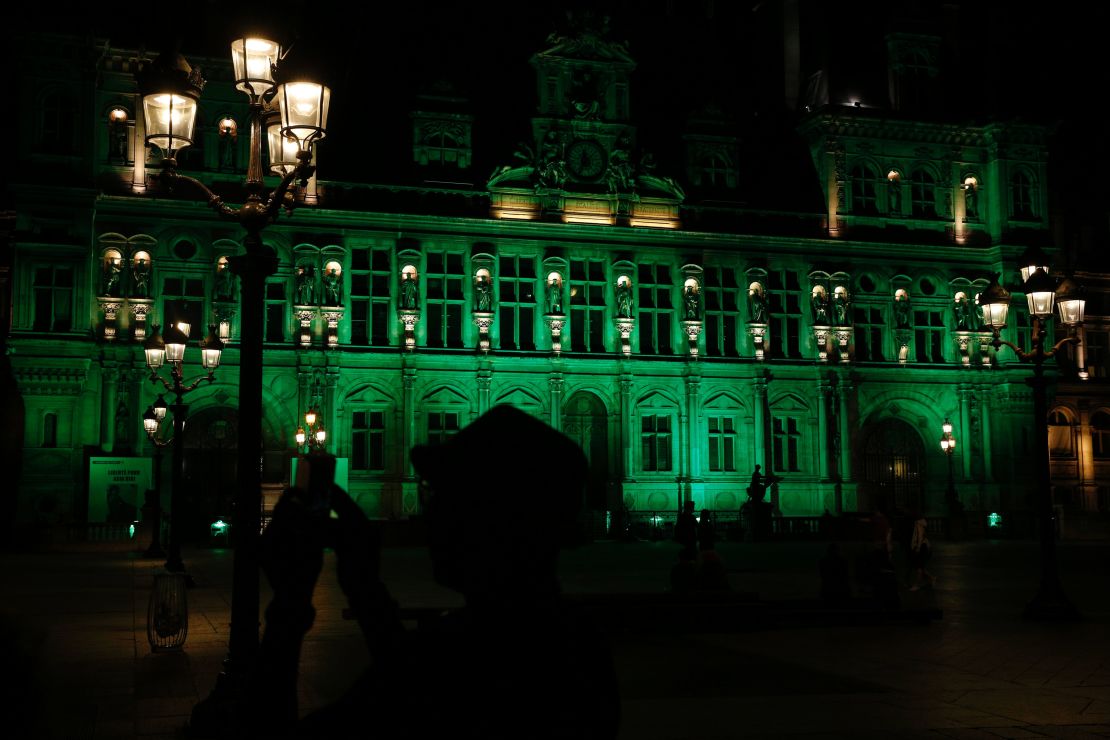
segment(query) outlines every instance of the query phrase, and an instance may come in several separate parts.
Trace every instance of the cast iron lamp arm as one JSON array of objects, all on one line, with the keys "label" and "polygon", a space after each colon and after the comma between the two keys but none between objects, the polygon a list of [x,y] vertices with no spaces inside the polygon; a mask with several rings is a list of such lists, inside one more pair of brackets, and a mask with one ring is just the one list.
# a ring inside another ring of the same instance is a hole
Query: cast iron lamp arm
[{"label": "cast iron lamp arm", "polygon": [[1060,349],[1069,344],[1080,344],[1080,339],[1073,335],[1062,338],[1049,350],[1043,350],[1043,342],[1048,332],[1042,328],[1039,319],[1035,319],[1033,331],[1033,350],[1025,351],[1017,345],[1000,337],[1000,331],[997,327],[993,329],[994,338],[991,344],[996,350],[1005,345],[1012,349],[1022,361],[1034,361],[1047,359],[1055,356]]},{"label": "cast iron lamp arm", "polygon": [[215,382],[214,370],[209,370],[206,375],[199,376],[190,384],[184,384],[179,371],[175,370],[173,372],[174,384],[168,381],[155,371],[152,371],[149,380],[156,385],[160,381],[165,389],[178,395],[183,395],[196,389],[203,382],[211,383]]}]

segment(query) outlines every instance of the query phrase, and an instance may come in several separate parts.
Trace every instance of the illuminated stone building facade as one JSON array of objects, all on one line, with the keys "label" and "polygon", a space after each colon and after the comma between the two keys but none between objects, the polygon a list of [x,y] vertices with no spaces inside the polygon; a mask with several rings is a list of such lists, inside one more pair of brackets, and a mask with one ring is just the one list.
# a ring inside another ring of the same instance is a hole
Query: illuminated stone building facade
[{"label": "illuminated stone building facade", "polygon": [[[809,155],[793,208],[763,206],[744,195],[758,189],[748,162],[761,143],[743,139],[726,115],[708,105],[689,117],[671,158],[657,160],[636,119],[635,56],[597,28],[555,35],[531,57],[536,108],[520,95],[517,114],[532,121],[527,141],[478,152],[475,130],[488,122],[450,87],[431,88],[412,105],[409,173],[391,183],[329,179],[329,163],[345,146],[336,136],[325,141],[302,207],[264,232],[281,261],[265,292],[265,476],[274,483],[287,479],[295,429],[307,408],[319,409],[330,450],[348,461],[350,491],[370,515],[398,519],[420,511],[406,451],[414,444],[443,440],[494,404],[515,404],[579,440],[591,459],[590,508],[672,513],[687,499],[712,510],[736,512],[755,464],[783,478],[770,497],[784,517],[885,508],[943,515],[948,466],[936,443],[946,418],[955,426],[954,486],[972,521],[1030,510],[1031,403],[1026,365],[991,347],[974,299],[996,272],[1015,293],[1008,338],[1029,342],[1017,257],[1032,244],[1051,252],[1047,128],[1006,119],[970,125],[914,117],[928,105],[940,59],[936,36],[891,32],[884,38],[889,84],[884,97],[846,93],[821,67],[802,85],[793,125]],[[198,521],[227,512],[235,464],[239,303],[226,260],[239,250],[242,233],[185,192],[166,193],[156,181],[158,153],[145,148],[134,80],[138,52],[66,37],[49,37],[62,62],[28,66],[21,79],[20,181],[13,183],[11,360],[25,412],[17,518],[23,522],[81,521],[87,514],[88,457],[99,455],[150,456],[140,416],[156,396],[144,366],[141,341],[155,325],[187,318],[197,339],[211,323],[229,338],[217,381],[190,394],[186,468],[190,511]],[[1106,394],[1109,283],[1103,274],[1079,276],[1091,288],[1085,355],[1065,362],[1050,424],[1059,504],[1089,514],[1110,509],[1110,406]],[[181,157],[182,168],[234,202],[246,167],[246,113],[224,60],[189,57],[208,77],[195,142]],[[473,476],[495,475],[500,449],[473,461]],[[185,362],[201,374],[194,343]]]}]

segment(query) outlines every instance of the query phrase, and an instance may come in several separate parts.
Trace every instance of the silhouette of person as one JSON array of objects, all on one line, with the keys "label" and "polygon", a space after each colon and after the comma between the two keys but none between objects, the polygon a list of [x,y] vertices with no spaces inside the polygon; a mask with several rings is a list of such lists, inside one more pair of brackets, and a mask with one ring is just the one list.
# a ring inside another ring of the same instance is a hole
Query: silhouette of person
[{"label": "silhouette of person", "polygon": [[[442,737],[463,735],[488,738],[555,737],[613,738],[619,730],[619,696],[609,648],[594,630],[562,603],[556,567],[560,545],[577,538],[579,509],[588,472],[586,457],[576,443],[532,416],[509,406],[496,406],[442,445],[415,447],[410,456],[421,481],[420,492],[434,579],[463,595],[465,606],[407,629],[398,618],[397,606],[378,574],[380,534],[341,488],[330,486],[330,502],[320,508],[310,491],[317,487],[310,471],[308,489],[292,487],[279,500],[263,539],[263,566],[275,594],[266,611],[266,628],[236,721],[244,736],[321,737]],[[301,644],[313,621],[312,593],[328,542],[335,548],[338,580],[364,636],[373,662],[341,700],[297,720],[297,665]],[[491,465],[489,475],[473,476],[476,459]],[[490,450],[513,450],[492,462]],[[530,495],[518,496],[523,484]],[[338,518],[328,519],[329,505]]]},{"label": "silhouette of person", "polygon": [[698,523],[694,514],[695,506],[693,500],[686,500],[683,509],[678,516],[674,532],[674,538],[682,547],[682,554],[692,559],[696,558],[698,539]]}]

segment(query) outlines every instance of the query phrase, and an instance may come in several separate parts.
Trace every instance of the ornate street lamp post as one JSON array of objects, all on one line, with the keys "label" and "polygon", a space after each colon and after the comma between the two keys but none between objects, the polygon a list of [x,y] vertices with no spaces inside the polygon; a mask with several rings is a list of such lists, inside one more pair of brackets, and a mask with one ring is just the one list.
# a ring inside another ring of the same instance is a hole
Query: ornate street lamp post
[{"label": "ornate street lamp post", "polygon": [[171,442],[162,440],[157,437],[161,424],[165,418],[168,408],[163,396],[159,394],[158,399],[146,411],[143,416],[144,430],[154,447],[154,497],[151,518],[153,522],[151,543],[144,553],[144,557],[153,559],[167,557],[161,546],[162,509],[161,504],[161,469],[162,448]]},{"label": "ornate street lamp post", "polygon": [[[167,327],[164,337],[159,334],[159,327],[155,326],[151,335],[144,343],[146,362],[151,372],[149,377],[152,383],[161,383],[166,390],[174,394],[175,400],[169,407],[173,414],[172,471],[170,502],[169,552],[165,568],[171,572],[184,574],[186,570],[181,558],[180,537],[180,512],[179,505],[183,474],[184,427],[188,414],[188,408],[183,399],[186,394],[196,389],[203,382],[215,382],[214,372],[218,367],[223,345],[215,333],[215,326],[210,327],[209,334],[200,343],[202,366],[207,373],[186,384],[183,375],[184,355],[191,325],[181,322]],[[155,435],[161,422],[159,414],[164,418],[166,405],[163,400],[159,406],[152,406],[144,416],[144,428],[156,448],[167,444],[156,439]],[[170,368],[170,380],[166,379],[158,372],[168,361]]]},{"label": "ornate street lamp post", "polygon": [[307,454],[314,450],[323,451],[326,439],[326,432],[323,427],[318,421],[318,414],[313,408],[305,413],[305,427],[298,427],[295,437],[299,452]]},{"label": "ornate street lamp post", "polygon": [[956,440],[952,433],[953,426],[946,417],[942,425],[942,434],[940,440],[940,446],[947,459],[948,474],[945,501],[948,512],[948,536],[952,539],[962,539],[966,534],[966,519],[963,504],[959,500],[955,489],[953,459],[956,446]]},{"label": "ornate street lamp post", "polygon": [[[204,184],[177,171],[174,153],[191,142],[193,118],[204,81],[180,54],[165,54],[139,72],[138,81],[146,115],[147,141],[163,150],[161,179],[170,189],[184,182],[198,189],[221,217],[238,222],[246,231],[243,254],[230,258],[231,270],[240,277],[241,297],[238,475],[232,526],[236,536],[233,567],[232,615],[228,657],[216,694],[228,692],[227,678],[245,676],[258,649],[259,567],[257,546],[261,517],[262,382],[262,352],[265,279],[277,270],[277,256],[261,239],[262,230],[277,219],[282,208],[290,210],[298,203],[290,189],[298,182],[304,187],[315,170],[311,163],[313,145],[325,136],[331,93],[328,87],[307,80],[289,79],[280,84],[274,79],[278,61],[282,58],[280,45],[264,38],[248,37],[232,41],[231,48],[236,88],[248,95],[250,115],[250,153],[246,183],[247,199],[237,210],[227,205]],[[277,186],[267,193],[263,178],[262,147],[268,146],[271,173],[282,177]],[[194,723],[210,722],[221,701],[214,693],[206,708],[194,710]]]},{"label": "ornate street lamp post", "polygon": [[1046,350],[1046,323],[1051,319],[1054,303],[1058,306],[1061,322],[1070,329],[1082,324],[1085,304],[1075,282],[1066,278],[1058,287],[1037,253],[1026,253],[1031,257],[1023,259],[1022,273],[1029,312],[1032,318],[1031,349],[1025,350],[999,336],[1005,326],[1010,303],[1010,293],[999,284],[997,274],[987,289],[980,294],[978,301],[983,310],[984,320],[994,333],[993,345],[997,351],[1003,345],[1010,347],[1022,361],[1032,362],[1034,375],[1027,381],[1032,388],[1034,404],[1034,457],[1036,469],[1037,501],[1042,562],[1042,574],[1038,592],[1023,613],[1028,619],[1078,619],[1078,612],[1064,593],[1060,582],[1056,548],[1055,519],[1051,491],[1048,445],[1047,412],[1047,383],[1044,377],[1044,361],[1055,355],[1065,345],[1078,343],[1080,339],[1070,334]]},{"label": "ornate street lamp post", "polygon": [[942,425],[942,434],[939,442],[941,450],[947,456],[948,470],[948,474],[946,496],[946,502],[951,510],[958,501],[954,484],[953,459],[953,455],[956,445],[956,441],[952,434],[952,425],[947,418]]}]

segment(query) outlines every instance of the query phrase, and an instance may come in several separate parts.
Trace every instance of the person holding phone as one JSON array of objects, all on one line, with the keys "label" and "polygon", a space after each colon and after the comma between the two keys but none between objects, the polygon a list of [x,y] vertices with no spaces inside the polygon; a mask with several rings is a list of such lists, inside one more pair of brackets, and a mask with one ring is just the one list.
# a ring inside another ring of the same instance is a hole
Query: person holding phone
[{"label": "person holding phone", "polygon": [[[614,738],[619,728],[619,697],[611,653],[599,632],[562,602],[556,568],[559,548],[578,537],[578,513],[588,472],[586,458],[576,443],[530,415],[509,406],[496,406],[443,445],[414,447],[410,456],[421,481],[421,502],[428,529],[428,544],[435,580],[463,595],[466,606],[412,630],[400,622],[396,603],[379,576],[380,534],[344,490],[329,484],[327,456],[316,454],[301,459],[308,469],[278,503],[263,542],[263,566],[274,592],[258,657],[235,723],[239,731],[290,737],[433,737],[437,736]],[[301,643],[313,623],[312,592],[322,564],[325,543],[335,547],[338,580],[366,640],[372,664],[339,702],[298,718],[296,680]]]}]

